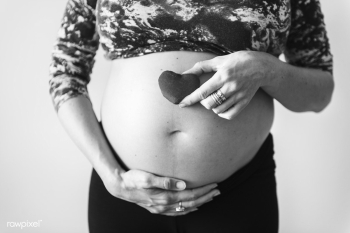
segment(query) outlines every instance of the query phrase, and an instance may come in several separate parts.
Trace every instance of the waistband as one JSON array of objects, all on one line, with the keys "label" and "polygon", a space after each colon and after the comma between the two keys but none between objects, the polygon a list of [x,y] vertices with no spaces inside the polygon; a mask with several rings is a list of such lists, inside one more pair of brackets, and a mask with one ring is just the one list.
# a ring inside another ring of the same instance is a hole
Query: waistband
[{"label": "waistband", "polygon": [[265,140],[256,154],[251,161],[229,177],[225,180],[219,183],[218,184],[218,189],[222,192],[220,193],[225,193],[231,190],[236,188],[243,182],[247,181],[253,174],[258,173],[274,172],[276,166],[273,157],[274,153],[273,146],[273,138],[271,132]]}]

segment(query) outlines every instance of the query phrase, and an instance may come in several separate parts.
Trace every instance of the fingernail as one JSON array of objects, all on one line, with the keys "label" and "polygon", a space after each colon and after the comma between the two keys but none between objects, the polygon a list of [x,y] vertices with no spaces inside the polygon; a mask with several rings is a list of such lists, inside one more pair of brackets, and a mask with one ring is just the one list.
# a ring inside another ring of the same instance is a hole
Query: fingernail
[{"label": "fingernail", "polygon": [[218,192],[215,193],[213,197],[215,197],[221,194],[219,190]]},{"label": "fingernail", "polygon": [[179,106],[181,108],[185,107],[186,105],[182,103],[180,103]]},{"label": "fingernail", "polygon": [[176,188],[178,189],[182,189],[180,190],[185,189],[186,185],[185,182],[176,182]]}]

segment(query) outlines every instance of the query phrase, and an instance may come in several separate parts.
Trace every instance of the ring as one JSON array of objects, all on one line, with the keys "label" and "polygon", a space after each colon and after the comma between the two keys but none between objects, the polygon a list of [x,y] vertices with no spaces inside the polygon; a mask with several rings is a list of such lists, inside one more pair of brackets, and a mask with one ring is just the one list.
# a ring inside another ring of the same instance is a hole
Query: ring
[{"label": "ring", "polygon": [[181,200],[178,204],[178,208],[177,206],[175,210],[177,211],[175,212],[184,212],[185,211],[185,207],[182,206],[182,202]]},{"label": "ring", "polygon": [[226,98],[225,95],[220,91],[222,90],[217,90],[217,92],[216,92],[219,97],[222,101],[223,102],[227,101],[226,100]]},{"label": "ring", "polygon": [[219,90],[218,90],[214,92],[210,95],[212,99],[213,99],[217,106],[221,105],[222,103],[226,101],[226,98],[223,93]]}]

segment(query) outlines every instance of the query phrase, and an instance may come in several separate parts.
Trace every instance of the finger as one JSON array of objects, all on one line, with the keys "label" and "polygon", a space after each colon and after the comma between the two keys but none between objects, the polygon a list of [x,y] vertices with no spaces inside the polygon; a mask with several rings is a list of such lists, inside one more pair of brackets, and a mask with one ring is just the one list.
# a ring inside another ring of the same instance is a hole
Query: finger
[{"label": "finger", "polygon": [[223,82],[221,81],[220,80],[220,72],[216,72],[211,78],[193,92],[182,100],[179,105],[181,107],[185,107],[193,104],[202,100],[206,99],[210,94],[219,89],[223,86]]},{"label": "finger", "polygon": [[183,212],[175,212],[165,213],[162,215],[171,216],[178,216],[185,215],[187,214],[198,210],[196,207],[195,209],[191,209]]},{"label": "finger", "polygon": [[157,212],[161,213],[170,212],[175,210],[176,212],[176,208],[179,207],[179,202],[186,209],[191,209],[196,208],[205,203],[210,201],[216,196],[220,194],[220,191],[217,189],[213,189],[203,195],[196,196],[188,201],[183,201],[173,202],[173,204],[169,204],[169,201],[164,203],[160,202],[158,203],[160,204],[150,205],[144,205],[146,209],[147,208],[151,207],[155,209]]},{"label": "finger", "polygon": [[174,212],[175,208],[174,210],[171,206],[158,205],[154,205],[144,204],[137,203],[137,205],[138,205],[149,211],[150,213],[157,214],[161,214],[170,213]]},{"label": "finger", "polygon": [[228,98],[225,102],[218,106],[212,109],[216,114],[220,114],[223,113],[230,108],[244,97],[244,93],[243,92],[239,92],[239,93],[233,95]]},{"label": "finger", "polygon": [[204,73],[212,72],[216,72],[218,68],[218,59],[213,58],[213,59],[206,60],[197,62],[193,67],[188,70],[187,70],[181,74],[186,74],[190,73],[195,74],[199,76],[203,74]]},{"label": "finger", "polygon": [[[238,91],[239,91],[237,84],[232,82],[228,84],[228,83],[225,84],[219,89],[215,91],[205,99],[200,102],[202,105],[208,109],[213,109],[217,108],[222,105],[225,106],[227,110],[232,104],[229,106],[223,105],[223,104],[227,102],[229,98],[233,95]],[[217,101],[221,99],[220,98],[219,95],[213,96],[214,93],[219,91],[220,90],[221,93],[226,100],[222,103],[221,104]]]},{"label": "finger", "polygon": [[[213,200],[213,198],[219,195],[220,195],[220,191],[216,189],[215,189],[197,199],[191,200],[192,201],[181,202],[182,207],[186,208],[185,209],[185,211],[196,209],[200,206]],[[165,212],[176,212],[176,209],[179,207],[179,203],[176,203],[176,204],[165,207],[167,208],[156,206],[155,209],[161,209]]]},{"label": "finger", "polygon": [[184,181],[172,178],[166,177],[160,177],[153,175],[152,175],[149,180],[150,186],[147,188],[158,188],[167,190],[171,190],[178,191],[183,190],[186,188],[186,184]]},{"label": "finger", "polygon": [[177,192],[162,192],[161,194],[152,197],[152,201],[153,205],[159,205],[168,206],[177,205],[181,201],[188,201],[196,199],[206,194],[218,186],[215,182],[214,184],[210,184],[202,187],[193,189],[185,190]]},{"label": "finger", "polygon": [[129,188],[146,189],[156,188],[160,189],[173,190],[183,190],[186,188],[186,184],[184,181],[177,179],[166,177],[160,177],[150,173],[138,170],[130,170],[122,175],[123,177],[124,182],[125,186]]},{"label": "finger", "polygon": [[148,203],[149,204],[141,203],[134,203],[136,204],[146,209],[147,209],[153,206],[152,204]]},{"label": "finger", "polygon": [[176,207],[164,206],[156,206],[141,204],[137,204],[140,206],[144,208],[148,211],[153,214],[159,214],[171,216],[183,215],[197,210],[197,208],[189,208],[184,210],[186,211],[180,212],[176,211]]},{"label": "finger", "polygon": [[[213,198],[219,195],[220,195],[220,191],[216,189],[215,189],[202,196],[197,199],[196,199],[189,201],[182,202],[182,206],[186,208],[184,209],[191,209],[200,207],[200,206],[213,200]],[[175,209],[178,206],[174,206]]]},{"label": "finger", "polygon": [[172,202],[178,204],[181,200],[182,202],[186,201],[189,201],[194,200],[208,193],[217,187],[217,185],[215,182],[214,184],[210,184],[205,186],[193,189],[187,190],[181,191],[183,192],[173,193]]},{"label": "finger", "polygon": [[240,101],[226,111],[222,113],[221,113],[217,115],[225,119],[230,120],[231,120],[241,112],[245,107],[248,103],[248,102],[250,102],[245,99],[244,99]]},{"label": "finger", "polygon": [[205,108],[209,110],[217,107],[218,105],[218,104],[212,96],[213,95],[209,95],[209,96],[201,101],[200,102]]}]

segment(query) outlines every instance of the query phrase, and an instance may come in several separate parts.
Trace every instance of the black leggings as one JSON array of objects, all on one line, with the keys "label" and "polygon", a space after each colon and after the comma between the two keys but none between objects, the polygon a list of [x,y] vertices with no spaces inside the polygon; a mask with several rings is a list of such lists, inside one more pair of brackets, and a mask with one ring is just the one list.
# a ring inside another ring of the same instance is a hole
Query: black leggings
[{"label": "black leggings", "polygon": [[222,194],[216,197],[212,201],[200,206],[198,210],[183,216],[174,217],[152,214],[145,209],[135,204],[116,198],[109,194],[97,173],[93,169],[90,183],[88,215],[90,233],[186,233],[212,233],[216,232],[221,233],[274,233],[278,232],[278,206],[276,192],[275,167],[272,135],[270,134],[265,141],[255,156],[250,162],[227,179],[219,184],[218,187]]}]

